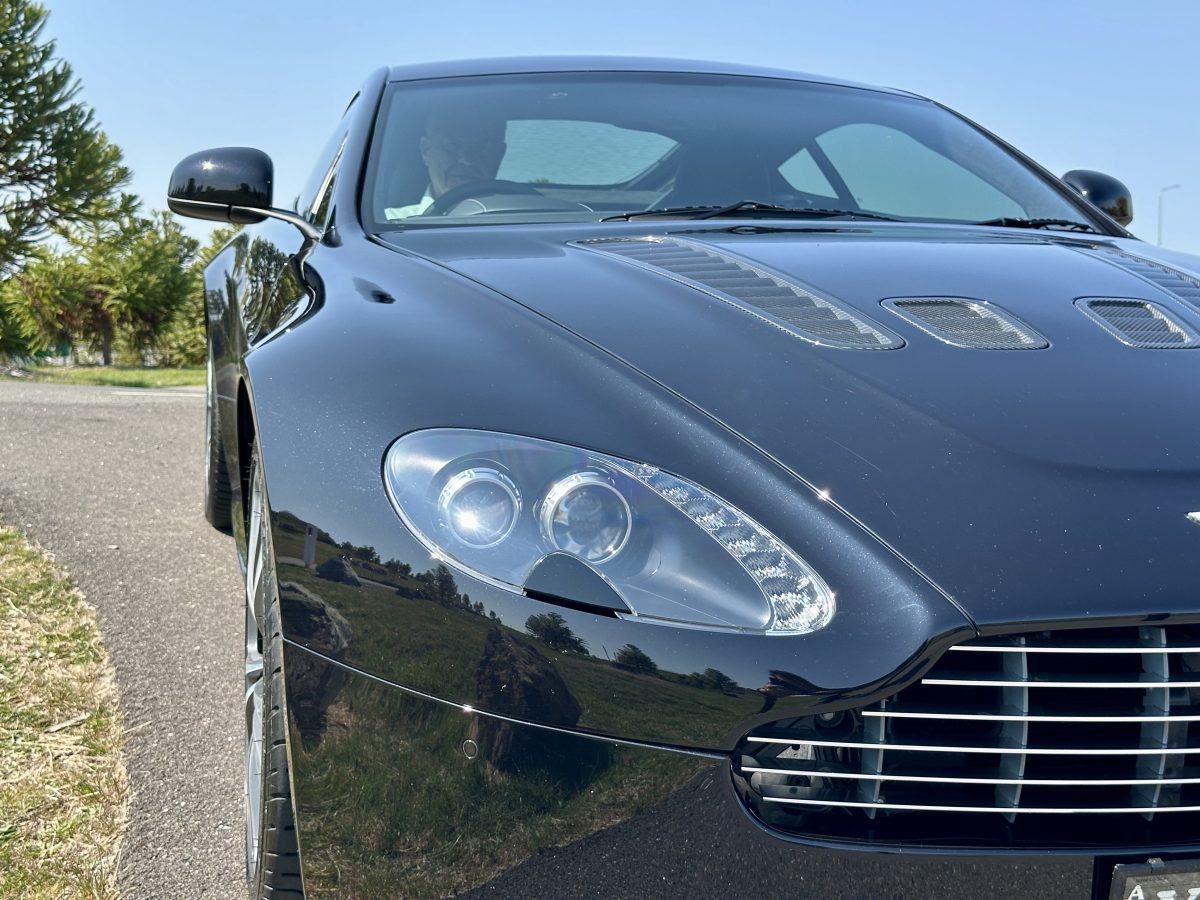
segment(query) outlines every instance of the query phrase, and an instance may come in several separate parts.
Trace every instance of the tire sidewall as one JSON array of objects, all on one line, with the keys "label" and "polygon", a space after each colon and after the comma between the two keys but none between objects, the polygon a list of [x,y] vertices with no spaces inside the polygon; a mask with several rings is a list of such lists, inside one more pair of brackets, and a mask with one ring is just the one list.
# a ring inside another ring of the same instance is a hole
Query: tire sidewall
[{"label": "tire sidewall", "polygon": [[[260,493],[261,515],[259,545],[256,553],[262,556],[264,592],[261,617],[258,626],[262,650],[261,731],[262,739],[259,758],[257,851],[252,865],[251,854],[247,852],[247,884],[251,900],[297,900],[304,897],[290,785],[287,739],[287,712],[282,631],[268,506],[256,451],[251,458],[251,491]],[[255,622],[253,597],[247,596],[248,624]]]}]

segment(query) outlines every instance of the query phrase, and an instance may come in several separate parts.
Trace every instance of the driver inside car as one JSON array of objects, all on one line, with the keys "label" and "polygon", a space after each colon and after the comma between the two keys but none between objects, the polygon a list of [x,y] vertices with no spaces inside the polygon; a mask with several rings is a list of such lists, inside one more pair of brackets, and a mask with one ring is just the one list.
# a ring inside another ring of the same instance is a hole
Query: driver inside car
[{"label": "driver inside car", "polygon": [[506,150],[504,120],[489,117],[449,116],[431,115],[427,121],[419,146],[420,154],[428,172],[429,182],[419,203],[385,209],[387,219],[401,219],[425,214],[438,198],[461,186],[477,182],[490,182],[494,180]]}]

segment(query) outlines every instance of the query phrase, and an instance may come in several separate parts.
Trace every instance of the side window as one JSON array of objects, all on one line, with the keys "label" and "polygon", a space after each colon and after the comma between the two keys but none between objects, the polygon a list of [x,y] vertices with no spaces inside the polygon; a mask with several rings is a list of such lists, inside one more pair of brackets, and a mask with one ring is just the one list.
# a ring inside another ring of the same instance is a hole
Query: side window
[{"label": "side window", "polygon": [[1023,216],[1024,212],[1016,202],[956,162],[898,130],[873,123],[856,123],[835,128],[818,137],[816,142],[843,179],[861,208],[886,214],[919,218],[923,216],[971,220],[995,217],[999,215]]},{"label": "side window", "polygon": [[344,125],[340,125],[322,150],[317,163],[307,180],[304,188],[296,201],[296,211],[309,220],[314,221],[318,205],[326,194],[347,135]]},{"label": "side window", "polygon": [[328,214],[338,167],[341,159],[345,144],[345,137],[343,137],[335,156],[315,196],[312,213],[307,216],[314,224],[325,225]]},{"label": "side window", "polygon": [[326,197],[347,136],[347,123],[346,116],[360,95],[356,93],[348,105],[337,127],[318,155],[316,164],[295,202],[295,211],[311,221],[321,221],[317,215],[322,199]]}]

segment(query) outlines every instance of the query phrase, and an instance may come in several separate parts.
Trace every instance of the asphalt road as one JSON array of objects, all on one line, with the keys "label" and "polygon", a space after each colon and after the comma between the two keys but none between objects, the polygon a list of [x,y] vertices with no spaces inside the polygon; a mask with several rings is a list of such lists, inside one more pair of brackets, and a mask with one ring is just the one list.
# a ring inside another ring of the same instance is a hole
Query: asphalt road
[{"label": "asphalt road", "polygon": [[121,864],[124,898],[245,897],[243,882],[241,667],[241,590],[232,540],[209,528],[201,511],[204,394],[194,390],[157,391],[33,384],[2,380],[0,384],[0,522],[15,526],[54,555],[97,609],[101,630],[117,672],[128,736],[127,753],[134,793]]}]

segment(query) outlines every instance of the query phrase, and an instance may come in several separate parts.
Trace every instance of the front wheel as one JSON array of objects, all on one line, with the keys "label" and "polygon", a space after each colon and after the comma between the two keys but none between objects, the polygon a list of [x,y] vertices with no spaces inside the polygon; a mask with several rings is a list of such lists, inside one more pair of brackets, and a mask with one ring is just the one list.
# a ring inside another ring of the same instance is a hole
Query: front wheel
[{"label": "front wheel", "polygon": [[256,457],[252,459],[251,467],[246,584],[245,712],[246,876],[251,900],[300,900],[304,897],[288,770],[282,640],[273,554],[264,482]]}]

